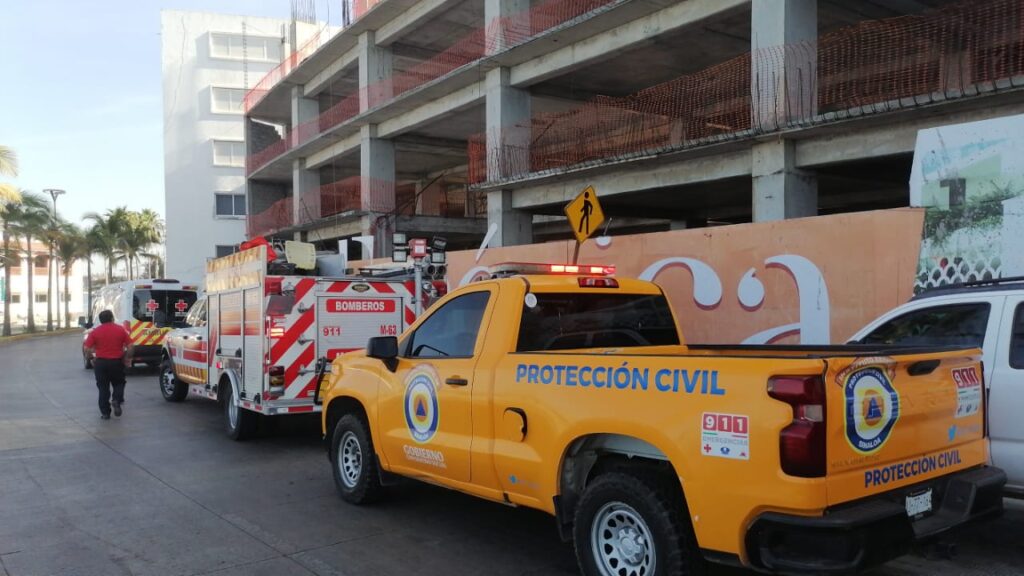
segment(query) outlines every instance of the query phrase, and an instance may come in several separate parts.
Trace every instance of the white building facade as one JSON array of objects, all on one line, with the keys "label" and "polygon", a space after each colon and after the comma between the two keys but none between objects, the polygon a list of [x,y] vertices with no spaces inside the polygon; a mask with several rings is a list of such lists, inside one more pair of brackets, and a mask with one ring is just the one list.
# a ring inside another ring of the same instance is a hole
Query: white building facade
[{"label": "white building facade", "polygon": [[[44,245],[33,243],[33,265],[29,266],[29,260],[23,249],[19,250],[20,261],[10,266],[11,278],[9,287],[4,284],[4,270],[0,267],[0,296],[9,289],[11,293],[11,324],[17,328],[27,325],[29,302],[33,302],[33,313],[37,329],[45,329],[47,316],[47,306],[53,306],[52,315],[55,327],[59,321],[63,328],[64,300],[68,302],[68,311],[71,326],[77,326],[79,316],[83,315],[86,308],[86,263],[80,260],[75,262],[70,270],[66,292],[63,273],[64,265],[60,261],[52,269],[60,274],[49,295],[47,290],[48,274],[48,251]],[[32,290],[29,290],[29,275],[32,275]],[[0,304],[0,320],[3,315],[3,308]],[[59,312],[56,306],[54,302],[59,302]]]},{"label": "white building facade", "polygon": [[287,21],[265,18],[167,10],[161,12],[162,64],[164,116],[165,193],[167,276],[185,281],[200,281],[205,273],[205,262],[210,258],[229,253],[245,238],[245,156],[243,99],[249,88],[280,64],[289,27]]}]

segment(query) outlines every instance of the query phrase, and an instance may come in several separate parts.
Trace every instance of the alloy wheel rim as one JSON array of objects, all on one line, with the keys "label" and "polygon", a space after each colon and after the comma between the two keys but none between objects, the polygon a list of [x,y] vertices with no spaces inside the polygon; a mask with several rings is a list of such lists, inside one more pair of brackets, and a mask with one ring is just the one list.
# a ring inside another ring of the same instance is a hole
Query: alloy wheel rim
[{"label": "alloy wheel rim", "polygon": [[602,576],[651,576],[655,573],[656,563],[656,554],[653,537],[649,528],[639,513],[632,507],[621,502],[608,502],[595,515],[591,530],[591,544],[595,562]]},{"label": "alloy wheel rim", "polygon": [[229,398],[228,408],[228,412],[229,422],[232,429],[237,428],[238,414],[238,407],[233,398]]},{"label": "alloy wheel rim", "polygon": [[353,432],[347,431],[343,436],[341,440],[338,461],[339,470],[342,480],[346,487],[350,488],[354,488],[358,482],[362,468],[362,455],[361,446],[358,439]]},{"label": "alloy wheel rim", "polygon": [[173,372],[169,367],[165,367],[162,374],[162,384],[164,392],[168,396],[172,395],[174,391],[173,376]]}]

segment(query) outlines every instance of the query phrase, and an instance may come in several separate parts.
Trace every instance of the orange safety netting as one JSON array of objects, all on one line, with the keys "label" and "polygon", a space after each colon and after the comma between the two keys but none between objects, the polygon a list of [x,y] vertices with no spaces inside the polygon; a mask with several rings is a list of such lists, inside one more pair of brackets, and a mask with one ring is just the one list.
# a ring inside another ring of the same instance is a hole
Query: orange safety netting
[{"label": "orange safety netting", "polygon": [[499,182],[537,173],[685,149],[731,139],[983,94],[1024,85],[1024,0],[991,0],[983,2],[965,2],[925,14],[866,22],[820,36],[819,41],[763,49],[620,98],[600,97],[569,111],[534,115],[528,125],[505,126],[503,132],[520,136],[491,135],[496,140],[487,146],[488,134],[473,135],[468,142],[470,183]]},{"label": "orange safety netting", "polygon": [[[250,155],[247,165],[250,174],[289,149],[307,142],[324,132],[349,120],[362,113],[385,104],[407,92],[443,77],[462,67],[476,62],[483,58],[523,43],[548,30],[594,11],[615,0],[547,0],[528,10],[495,20],[487,26],[474,30],[437,55],[416,64],[412,68],[350,94],[320,114],[318,118],[295,127],[280,141]],[[279,80],[269,81],[269,86],[276,84]]]},{"label": "orange safety netting", "polygon": [[255,214],[249,215],[247,219],[247,237],[251,238],[268,235],[292,225],[293,219],[293,202],[291,197],[285,197],[275,202],[265,209]]},{"label": "orange safety netting", "polygon": [[243,100],[243,109],[247,113],[277,84],[315,51],[329,41],[335,33],[325,27],[319,30],[302,46],[297,50],[293,52],[279,64],[271,70],[251,89],[247,92]]}]

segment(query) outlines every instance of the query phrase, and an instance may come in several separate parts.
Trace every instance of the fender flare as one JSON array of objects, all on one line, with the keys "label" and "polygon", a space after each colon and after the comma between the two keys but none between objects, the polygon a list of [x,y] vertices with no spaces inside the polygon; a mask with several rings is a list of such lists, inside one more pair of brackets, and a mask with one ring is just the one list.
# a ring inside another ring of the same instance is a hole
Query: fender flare
[{"label": "fender flare", "polygon": [[232,369],[227,369],[222,372],[218,381],[218,388],[217,393],[219,402],[223,402],[223,399],[220,393],[220,383],[227,377],[232,389],[232,399],[236,406],[238,406],[240,402],[239,389],[240,391],[239,382],[239,376],[236,370]]}]

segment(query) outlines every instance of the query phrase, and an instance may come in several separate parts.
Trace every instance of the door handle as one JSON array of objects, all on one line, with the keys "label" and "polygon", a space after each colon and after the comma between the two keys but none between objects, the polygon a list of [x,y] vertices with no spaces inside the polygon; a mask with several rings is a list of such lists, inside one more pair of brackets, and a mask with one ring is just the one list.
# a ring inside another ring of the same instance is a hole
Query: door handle
[{"label": "door handle", "polygon": [[463,378],[457,377],[450,377],[445,380],[445,383],[452,386],[468,386],[468,380]]}]

